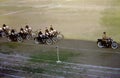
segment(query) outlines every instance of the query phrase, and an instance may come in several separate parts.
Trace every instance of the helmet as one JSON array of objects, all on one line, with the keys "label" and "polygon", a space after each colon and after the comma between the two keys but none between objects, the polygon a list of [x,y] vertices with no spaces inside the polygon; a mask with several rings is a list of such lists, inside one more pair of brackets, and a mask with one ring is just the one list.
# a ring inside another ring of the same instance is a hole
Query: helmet
[{"label": "helmet", "polygon": [[14,28],[13,30],[12,28],[11,32],[15,32]]},{"label": "helmet", "polygon": [[24,29],[23,28],[19,29],[23,31]]},{"label": "helmet", "polygon": [[103,34],[106,34],[106,32],[103,32]]},{"label": "helmet", "polygon": [[3,24],[3,27],[6,27],[6,24]]},{"label": "helmet", "polygon": [[28,24],[27,26],[26,24],[25,28],[29,28]]}]

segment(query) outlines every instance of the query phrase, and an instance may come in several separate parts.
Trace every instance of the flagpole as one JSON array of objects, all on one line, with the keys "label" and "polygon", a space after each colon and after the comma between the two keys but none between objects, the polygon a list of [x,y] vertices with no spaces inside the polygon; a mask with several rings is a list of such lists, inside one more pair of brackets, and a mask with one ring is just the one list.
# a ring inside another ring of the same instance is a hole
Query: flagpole
[{"label": "flagpole", "polygon": [[57,61],[55,62],[60,63],[61,63],[59,55],[59,46],[56,47],[57,51]]}]

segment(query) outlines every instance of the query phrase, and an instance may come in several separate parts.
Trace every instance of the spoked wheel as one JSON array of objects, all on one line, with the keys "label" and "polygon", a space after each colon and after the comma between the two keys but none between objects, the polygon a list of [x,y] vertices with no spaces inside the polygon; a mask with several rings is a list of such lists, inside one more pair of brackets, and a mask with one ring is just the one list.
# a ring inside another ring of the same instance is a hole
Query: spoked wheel
[{"label": "spoked wheel", "polygon": [[1,34],[3,38],[7,36],[6,35],[5,32],[1,32],[3,33]]},{"label": "spoked wheel", "polygon": [[59,40],[55,37],[53,37],[52,40],[54,44]]},{"label": "spoked wheel", "polygon": [[36,33],[31,33],[32,38],[34,38],[38,35]]},{"label": "spoked wheel", "polygon": [[32,38],[32,34],[31,36],[30,34],[26,36],[27,41],[28,40],[31,40]]},{"label": "spoked wheel", "polygon": [[57,37],[58,40],[60,40],[64,39],[64,36],[62,34],[58,34]]},{"label": "spoked wheel", "polygon": [[46,42],[47,45],[52,45],[53,43],[54,42],[50,39],[47,39]]},{"label": "spoked wheel", "polygon": [[104,47],[101,42],[98,42],[97,45],[99,48],[103,48]]},{"label": "spoked wheel", "polygon": [[24,42],[23,41],[22,37],[18,37],[17,40],[17,42],[22,43],[20,42]]},{"label": "spoked wheel", "polygon": [[37,38],[34,39],[35,44],[39,44],[39,42]]},{"label": "spoked wheel", "polygon": [[115,42],[114,41],[111,45],[112,50],[113,49],[117,49],[118,48],[118,44]]},{"label": "spoked wheel", "polygon": [[12,41],[9,36],[7,39],[10,43]]}]

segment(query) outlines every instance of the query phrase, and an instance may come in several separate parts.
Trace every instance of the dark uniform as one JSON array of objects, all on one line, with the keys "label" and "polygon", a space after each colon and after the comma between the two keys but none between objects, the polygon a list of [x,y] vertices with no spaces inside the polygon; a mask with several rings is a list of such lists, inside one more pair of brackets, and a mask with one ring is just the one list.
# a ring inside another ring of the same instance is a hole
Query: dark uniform
[{"label": "dark uniform", "polygon": [[50,34],[48,29],[46,27],[45,31],[45,35],[49,36]]},{"label": "dark uniform", "polygon": [[40,30],[38,34],[38,38],[42,43],[43,35],[43,34],[41,30]]}]

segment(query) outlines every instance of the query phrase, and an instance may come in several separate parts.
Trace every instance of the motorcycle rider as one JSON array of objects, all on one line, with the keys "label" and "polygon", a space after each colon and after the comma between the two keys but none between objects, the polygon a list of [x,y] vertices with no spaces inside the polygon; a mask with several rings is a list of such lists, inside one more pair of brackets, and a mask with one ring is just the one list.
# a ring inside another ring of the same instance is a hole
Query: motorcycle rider
[{"label": "motorcycle rider", "polygon": [[9,26],[8,26],[5,24],[3,24],[2,30],[7,36],[10,32]]},{"label": "motorcycle rider", "polygon": [[14,29],[11,29],[10,35],[11,39],[14,39],[16,37],[16,33]]},{"label": "motorcycle rider", "polygon": [[25,38],[26,34],[25,30],[21,27],[20,29],[20,33],[19,33],[22,38]]},{"label": "motorcycle rider", "polygon": [[5,31],[6,31],[6,24],[3,24],[2,30]]},{"label": "motorcycle rider", "polygon": [[22,28],[20,28],[20,33],[25,33],[24,29]]},{"label": "motorcycle rider", "polygon": [[25,29],[26,33],[31,34],[32,30],[32,28],[27,25],[26,24]]},{"label": "motorcycle rider", "polygon": [[49,28],[50,31],[50,33],[53,37],[55,35],[57,31],[51,26],[53,25],[50,25],[50,30]]},{"label": "motorcycle rider", "polygon": [[0,33],[2,30],[2,28],[0,28]]},{"label": "motorcycle rider", "polygon": [[38,37],[42,37],[43,33],[42,34],[41,28],[38,34]]},{"label": "motorcycle rider", "polygon": [[0,28],[0,38],[2,35],[2,28]]},{"label": "motorcycle rider", "polygon": [[103,32],[102,38],[103,40],[107,40],[108,38],[106,34],[106,32]]},{"label": "motorcycle rider", "polygon": [[42,43],[43,36],[44,36],[41,30],[41,28],[38,34],[38,38]]},{"label": "motorcycle rider", "polygon": [[8,26],[5,24],[3,24],[3,28],[2,26],[3,31],[8,31],[9,30],[9,26]]},{"label": "motorcycle rider", "polygon": [[15,35],[16,33],[14,29],[11,29],[11,35]]},{"label": "motorcycle rider", "polygon": [[45,35],[48,36],[50,36],[50,33],[47,27],[46,27],[45,31]]},{"label": "motorcycle rider", "polygon": [[103,31],[102,40],[104,45],[106,45],[108,38],[105,31],[104,33]]},{"label": "motorcycle rider", "polygon": [[50,25],[50,29],[48,30],[53,31],[54,30],[52,26],[53,25]]}]

